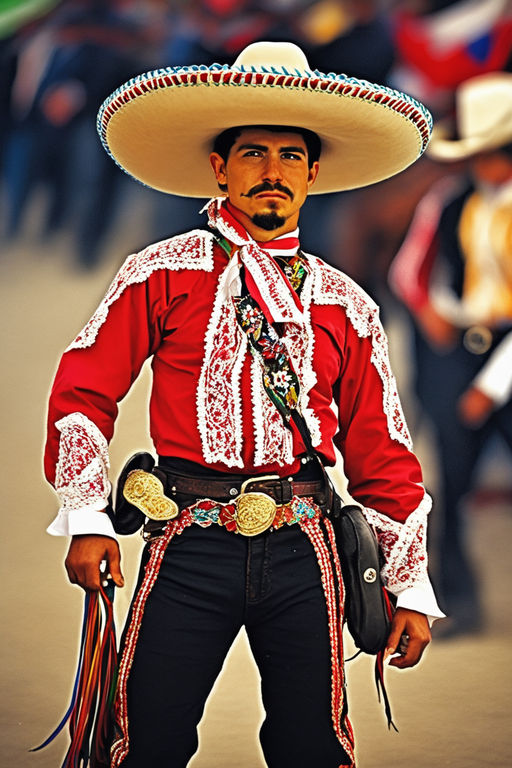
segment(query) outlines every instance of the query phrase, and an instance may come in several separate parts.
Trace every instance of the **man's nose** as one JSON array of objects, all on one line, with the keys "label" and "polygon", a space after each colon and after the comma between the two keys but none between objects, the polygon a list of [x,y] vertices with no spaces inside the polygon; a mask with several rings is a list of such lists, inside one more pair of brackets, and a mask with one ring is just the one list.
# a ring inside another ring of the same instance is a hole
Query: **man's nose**
[{"label": "man's nose", "polygon": [[282,179],[282,172],[281,161],[279,155],[268,154],[267,159],[264,171],[264,180],[272,182],[281,181]]}]

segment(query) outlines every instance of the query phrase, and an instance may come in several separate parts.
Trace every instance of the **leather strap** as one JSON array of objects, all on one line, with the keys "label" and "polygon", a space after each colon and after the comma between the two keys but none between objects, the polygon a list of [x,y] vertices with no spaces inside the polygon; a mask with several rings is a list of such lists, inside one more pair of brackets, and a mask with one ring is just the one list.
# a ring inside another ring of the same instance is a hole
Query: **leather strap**
[{"label": "leather strap", "polygon": [[196,478],[177,474],[162,466],[153,468],[153,473],[163,482],[166,495],[171,498],[179,494],[199,498],[209,498],[220,501],[231,501],[240,495],[243,483],[245,483],[244,493],[255,492],[265,493],[275,500],[277,504],[287,504],[293,496],[306,497],[313,497],[314,501],[320,505],[325,502],[325,485],[323,479],[312,481],[296,481],[292,478],[258,479],[233,480]]}]

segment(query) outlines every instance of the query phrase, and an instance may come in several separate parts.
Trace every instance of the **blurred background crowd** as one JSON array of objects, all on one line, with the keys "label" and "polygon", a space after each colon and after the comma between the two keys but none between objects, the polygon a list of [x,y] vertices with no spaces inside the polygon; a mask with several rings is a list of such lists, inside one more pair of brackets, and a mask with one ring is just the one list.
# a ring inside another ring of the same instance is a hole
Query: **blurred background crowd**
[{"label": "blurred background crowd", "polygon": [[[39,238],[71,226],[74,236],[74,257],[83,268],[94,267],[102,257],[105,236],[129,210],[131,181],[106,157],[96,136],[95,117],[100,104],[116,87],[134,75],[159,67],[193,64],[232,63],[243,46],[259,39],[291,40],[304,48],[311,66],[325,72],[334,71],[403,89],[427,105],[436,119],[452,112],[456,87],[468,77],[509,67],[512,49],[512,22],[508,0],[271,0],[60,0],[3,0],[0,13],[0,150],[3,193],[1,222],[3,239],[14,239],[22,232],[34,193],[44,189],[45,211]],[[433,180],[447,170],[426,160],[394,180],[359,193],[311,198],[301,225],[303,247],[320,254],[347,271],[382,300],[388,266],[402,238],[416,204]],[[198,203],[146,191],[151,211],[147,232],[141,232],[140,245],[182,231],[200,222]]]},{"label": "blurred background crowd", "polygon": [[[34,204],[40,212],[37,229],[30,230],[34,245],[69,233],[69,257],[77,271],[95,270],[113,253],[105,245],[130,219],[139,221],[131,250],[203,224],[199,211],[203,202],[169,196],[136,185],[107,157],[97,137],[95,122],[99,105],[116,87],[138,73],[161,67],[193,64],[232,63],[241,49],[255,40],[289,40],[303,47],[312,68],[343,73],[401,89],[425,103],[437,122],[453,119],[459,86],[486,73],[512,72],[512,8],[509,0],[175,0],[6,0],[0,6],[0,242],[4,249],[26,236]],[[463,335],[463,324],[451,319],[451,332],[440,338],[438,314],[425,312],[420,319],[399,280],[387,279],[394,259],[403,244],[420,200],[437,184],[448,178],[464,179],[474,170],[466,157],[442,163],[426,156],[399,176],[366,189],[309,198],[301,220],[301,247],[321,256],[353,277],[382,305],[384,322],[398,316],[412,347],[406,353],[416,384],[413,410],[409,416],[413,433],[423,417],[430,420],[441,467],[436,509],[441,544],[433,557],[441,562],[436,580],[443,606],[452,617],[452,632],[472,632],[481,627],[482,613],[475,576],[464,544],[463,499],[471,486],[476,461],[491,431],[500,431],[510,447],[512,440],[510,395],[475,414],[461,414],[459,401],[482,363],[512,327],[512,308],[509,304],[500,318],[490,321],[492,340],[483,352],[465,349],[463,354],[479,364],[455,382],[465,363],[451,356]],[[512,202],[509,196],[504,220],[509,233],[500,263],[512,297]],[[434,256],[422,263],[424,290],[420,298],[422,307],[428,306],[428,287]],[[447,382],[454,382],[454,392],[442,414],[436,407],[450,388]],[[509,158],[512,131],[499,147]],[[512,94],[509,89],[508,120],[511,125]],[[512,353],[508,344],[508,366],[512,371]],[[457,488],[447,488],[454,476],[458,481]],[[511,171],[499,185],[512,182]],[[457,222],[454,218],[451,232],[457,236]],[[452,367],[441,368],[448,359]]]}]

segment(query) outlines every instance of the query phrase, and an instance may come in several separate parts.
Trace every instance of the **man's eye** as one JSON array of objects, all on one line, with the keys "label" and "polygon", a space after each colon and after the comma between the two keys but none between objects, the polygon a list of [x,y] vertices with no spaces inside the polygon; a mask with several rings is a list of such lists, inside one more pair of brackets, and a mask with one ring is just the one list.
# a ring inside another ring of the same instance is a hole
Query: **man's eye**
[{"label": "man's eye", "polygon": [[286,152],[282,154],[282,159],[300,160],[302,156],[300,154],[291,152]]},{"label": "man's eye", "polygon": [[243,156],[246,157],[261,157],[262,155],[261,151],[257,150],[249,150],[245,152]]}]

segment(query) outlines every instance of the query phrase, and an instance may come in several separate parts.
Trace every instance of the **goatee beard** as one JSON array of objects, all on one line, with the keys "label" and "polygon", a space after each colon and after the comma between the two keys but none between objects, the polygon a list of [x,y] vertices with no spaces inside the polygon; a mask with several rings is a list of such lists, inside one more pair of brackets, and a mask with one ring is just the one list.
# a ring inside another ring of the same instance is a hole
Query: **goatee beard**
[{"label": "goatee beard", "polygon": [[273,212],[262,214],[255,214],[252,218],[252,223],[256,226],[266,231],[272,231],[281,227],[285,224],[286,220],[283,216],[278,215],[274,210]]}]

